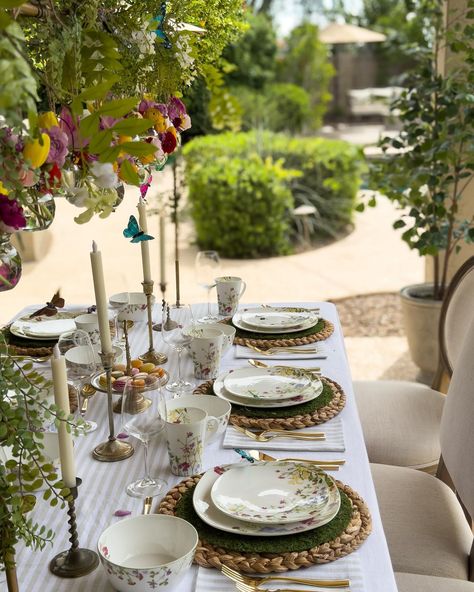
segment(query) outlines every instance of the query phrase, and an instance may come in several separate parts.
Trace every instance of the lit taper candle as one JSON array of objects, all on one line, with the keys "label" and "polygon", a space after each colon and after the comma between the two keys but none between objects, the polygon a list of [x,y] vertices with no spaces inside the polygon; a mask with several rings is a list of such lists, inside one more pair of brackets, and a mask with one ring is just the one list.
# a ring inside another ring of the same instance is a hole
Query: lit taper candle
[{"label": "lit taper candle", "polygon": [[93,240],[92,247],[92,251],[90,254],[93,278],[95,296],[99,327],[102,354],[112,353],[112,346],[108,314],[107,299],[105,288],[101,252],[97,249],[97,244]]},{"label": "lit taper candle", "polygon": [[[70,415],[70,409],[65,358],[60,353],[58,345],[54,347],[51,363],[55,403],[58,408],[63,411],[66,417]],[[76,486],[76,472],[73,448],[73,442],[71,433],[67,431],[66,419],[61,419],[59,424],[58,433],[60,459],[62,479],[66,487],[70,488]]]},{"label": "lit taper candle", "polygon": [[[149,247],[148,241],[140,241],[142,261],[143,275],[143,281],[148,282],[152,281],[151,274]],[[139,215],[139,221],[140,229],[146,234],[148,233],[146,205],[143,199],[140,198],[139,202],[137,206],[138,211]]]}]

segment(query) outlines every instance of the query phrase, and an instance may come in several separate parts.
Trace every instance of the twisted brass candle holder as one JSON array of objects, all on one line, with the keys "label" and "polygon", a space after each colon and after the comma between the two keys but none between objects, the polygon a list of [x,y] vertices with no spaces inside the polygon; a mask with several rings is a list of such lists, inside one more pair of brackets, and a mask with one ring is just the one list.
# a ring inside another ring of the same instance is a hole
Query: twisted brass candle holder
[{"label": "twisted brass candle holder", "polygon": [[99,558],[96,552],[89,549],[79,547],[75,507],[75,501],[78,495],[78,488],[82,481],[76,477],[76,486],[70,488],[70,496],[68,500],[68,518],[70,536],[69,540],[71,544],[70,549],[59,553],[51,560],[49,567],[50,571],[57,576],[67,578],[74,578],[86,575],[96,569],[99,563]]}]

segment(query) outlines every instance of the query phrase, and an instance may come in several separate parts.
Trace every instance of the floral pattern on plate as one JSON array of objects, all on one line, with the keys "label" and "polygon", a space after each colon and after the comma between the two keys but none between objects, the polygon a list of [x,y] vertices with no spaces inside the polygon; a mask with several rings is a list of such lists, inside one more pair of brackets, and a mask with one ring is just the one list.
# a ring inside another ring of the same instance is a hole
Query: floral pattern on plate
[{"label": "floral pattern on plate", "polygon": [[312,374],[298,368],[286,367],[252,368],[239,368],[224,378],[224,385],[227,391],[232,394],[242,398],[269,400],[283,400],[304,395],[307,388],[312,386]]},{"label": "floral pattern on plate", "polygon": [[[262,307],[255,308],[243,309],[235,313],[232,318],[232,323],[241,330],[249,332],[267,334],[265,333],[274,334],[291,333],[306,330],[316,325],[319,321],[319,317],[317,313],[304,309],[288,308],[284,307],[272,309],[271,307],[266,308]],[[244,317],[249,320],[251,317],[264,315],[268,315],[271,310],[279,311],[284,313],[286,312],[304,313],[305,319],[293,324],[292,326],[276,326],[272,325],[266,326],[262,325],[256,326],[245,321]]]},{"label": "floral pattern on plate", "polygon": [[237,466],[223,474],[214,484],[211,491],[212,501],[221,511],[239,520],[269,524],[280,524],[308,520],[318,515],[329,499],[329,490],[324,472],[320,468],[310,464],[290,461],[275,461],[254,465]]},{"label": "floral pattern on plate", "polygon": [[323,390],[323,384],[319,377],[312,375],[310,386],[300,395],[283,400],[253,399],[247,399],[239,397],[228,392],[224,385],[224,380],[232,371],[226,371],[219,375],[213,383],[213,389],[215,394],[220,398],[234,404],[254,408],[274,408],[287,407],[296,405],[311,401],[320,395]]},{"label": "floral pattern on plate", "polygon": [[193,496],[194,509],[200,518],[209,525],[223,531],[248,536],[282,536],[304,532],[324,525],[331,521],[336,515],[340,508],[340,493],[333,479],[329,475],[324,474],[329,491],[328,500],[317,515],[305,520],[284,524],[263,524],[241,521],[222,512],[215,506],[211,498],[211,491],[214,484],[220,476],[230,468],[242,465],[226,465],[215,467],[206,472],[197,484]]}]

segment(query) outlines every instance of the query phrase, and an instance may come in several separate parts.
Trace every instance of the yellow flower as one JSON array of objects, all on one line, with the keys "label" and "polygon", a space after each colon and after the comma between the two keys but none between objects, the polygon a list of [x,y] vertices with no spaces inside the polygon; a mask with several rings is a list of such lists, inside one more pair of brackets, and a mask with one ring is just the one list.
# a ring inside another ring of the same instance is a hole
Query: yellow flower
[{"label": "yellow flower", "polygon": [[145,111],[144,116],[145,118],[150,120],[154,123],[154,127],[157,132],[166,132],[167,120],[158,109],[150,108]]},{"label": "yellow flower", "polygon": [[8,195],[9,193],[9,191],[4,187],[2,182],[0,180],[0,194],[3,195]]},{"label": "yellow flower", "polygon": [[48,156],[50,148],[50,137],[46,133],[42,133],[41,138],[43,143],[41,144],[39,139],[30,140],[29,142],[26,142],[23,151],[23,155],[26,160],[29,160],[33,168],[39,168],[46,160]]},{"label": "yellow flower", "polygon": [[45,129],[49,129],[53,127],[58,127],[59,123],[56,116],[53,112],[49,111],[41,114],[38,117],[38,123],[39,127]]},{"label": "yellow flower", "polygon": [[133,140],[134,139],[130,136],[124,135],[119,135],[118,142],[120,144],[122,144],[128,142],[132,142]]}]

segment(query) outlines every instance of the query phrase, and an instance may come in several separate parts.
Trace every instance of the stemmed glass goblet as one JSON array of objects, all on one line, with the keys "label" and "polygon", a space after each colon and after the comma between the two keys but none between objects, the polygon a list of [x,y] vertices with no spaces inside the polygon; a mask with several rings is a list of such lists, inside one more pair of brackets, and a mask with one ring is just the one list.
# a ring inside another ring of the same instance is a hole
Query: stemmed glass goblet
[{"label": "stemmed glass goblet", "polygon": [[192,337],[188,332],[193,324],[193,316],[191,306],[183,304],[178,305],[174,304],[169,304],[165,302],[163,305],[162,318],[162,336],[164,341],[178,353],[177,376],[173,382],[166,384],[166,389],[172,392],[177,396],[193,389],[195,385],[192,383],[183,379],[181,373],[181,354],[185,347],[191,343]]},{"label": "stemmed glass goblet", "polygon": [[126,489],[128,495],[141,498],[157,496],[166,485],[166,481],[150,475],[148,456],[148,450],[149,442],[158,436],[164,428],[165,424],[161,415],[162,403],[160,385],[145,389],[134,384],[134,379],[130,378],[126,383],[123,391],[121,415],[122,423],[122,430],[128,434],[138,439],[143,443],[144,453],[144,468],[145,476],[129,484]]},{"label": "stemmed glass goblet", "polygon": [[[68,377],[77,393],[78,401],[78,408],[80,411],[83,401],[88,397],[83,397],[82,392],[85,382],[97,371],[98,361],[88,333],[79,329],[66,332],[60,335],[58,342],[58,347],[60,352],[65,358]],[[84,423],[84,427],[87,432],[94,431],[97,427],[96,422],[88,420]]]},{"label": "stemmed glass goblet", "polygon": [[204,251],[199,251],[196,256],[195,263],[195,267],[197,283],[207,290],[207,314],[203,317],[198,319],[198,322],[203,323],[214,323],[219,321],[219,318],[211,312],[210,294],[211,290],[215,285],[215,279],[220,273],[220,259],[217,251],[211,250]]}]

